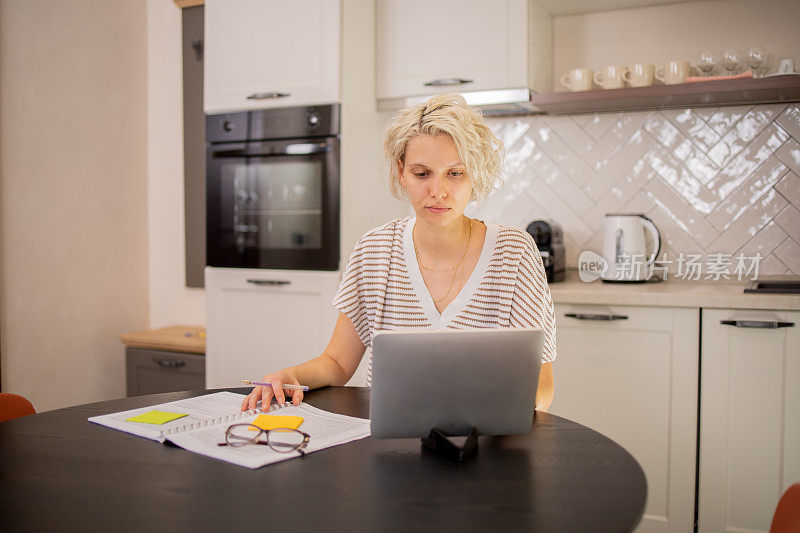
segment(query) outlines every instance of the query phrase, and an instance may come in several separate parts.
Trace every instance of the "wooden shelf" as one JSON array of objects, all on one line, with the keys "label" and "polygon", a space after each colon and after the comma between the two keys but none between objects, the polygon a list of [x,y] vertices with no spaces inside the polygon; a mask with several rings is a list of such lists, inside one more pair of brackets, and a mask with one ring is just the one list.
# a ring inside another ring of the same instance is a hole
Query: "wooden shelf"
[{"label": "wooden shelf", "polygon": [[762,103],[800,102],[800,75],[784,75],[755,79],[725,80],[634,88],[628,88],[579,92],[534,93],[532,104],[544,113],[556,115],[601,112],[693,107],[714,107],[724,105],[740,105]]}]

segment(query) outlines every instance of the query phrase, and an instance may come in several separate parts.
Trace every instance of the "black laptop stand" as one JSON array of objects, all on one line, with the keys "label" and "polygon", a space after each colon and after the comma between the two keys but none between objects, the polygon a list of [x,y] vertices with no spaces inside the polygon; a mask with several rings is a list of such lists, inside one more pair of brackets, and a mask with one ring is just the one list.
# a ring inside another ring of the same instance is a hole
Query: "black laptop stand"
[{"label": "black laptop stand", "polygon": [[430,450],[438,456],[451,461],[462,462],[469,458],[477,449],[478,445],[478,435],[477,428],[473,427],[464,444],[460,446],[456,444],[441,430],[437,428],[432,428],[428,436],[421,439],[423,447]]}]

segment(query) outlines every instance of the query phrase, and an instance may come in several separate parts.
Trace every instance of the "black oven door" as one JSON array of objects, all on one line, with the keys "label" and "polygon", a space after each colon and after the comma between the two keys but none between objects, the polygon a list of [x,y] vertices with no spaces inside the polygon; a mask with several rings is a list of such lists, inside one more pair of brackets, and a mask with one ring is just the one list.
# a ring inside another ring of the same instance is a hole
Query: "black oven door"
[{"label": "black oven door", "polygon": [[339,142],[337,136],[311,139],[215,144],[207,146],[207,261],[209,266],[224,267],[313,270],[337,270],[339,264]]}]

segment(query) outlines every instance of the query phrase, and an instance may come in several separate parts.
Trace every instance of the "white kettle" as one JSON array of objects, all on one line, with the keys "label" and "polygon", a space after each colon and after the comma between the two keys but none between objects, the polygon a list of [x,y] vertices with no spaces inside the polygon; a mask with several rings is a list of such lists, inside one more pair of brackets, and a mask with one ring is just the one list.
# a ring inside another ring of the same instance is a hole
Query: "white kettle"
[{"label": "white kettle", "polygon": [[[602,277],[604,281],[613,282],[643,282],[651,277],[653,264],[660,251],[661,245],[661,239],[659,231],[651,219],[642,214],[614,213],[606,214],[603,224],[603,257],[608,265]],[[649,235],[650,239],[645,238]]]}]

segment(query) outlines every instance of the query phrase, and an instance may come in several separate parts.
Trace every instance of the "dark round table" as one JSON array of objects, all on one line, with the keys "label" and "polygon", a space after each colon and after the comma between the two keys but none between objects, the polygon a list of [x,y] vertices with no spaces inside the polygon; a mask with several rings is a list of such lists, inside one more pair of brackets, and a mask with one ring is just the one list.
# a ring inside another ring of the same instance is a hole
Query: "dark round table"
[{"label": "dark round table", "polygon": [[[442,460],[421,447],[420,439],[365,439],[254,470],[241,467],[87,422],[88,417],[197,396],[214,391],[194,391],[144,396],[69,407],[0,423],[0,531],[206,531],[218,533],[259,530],[313,531],[477,531],[615,532],[632,530],[642,517],[647,491],[644,473],[634,458],[618,444],[595,431],[558,416],[537,412],[531,432],[519,436],[480,437],[477,454],[462,464]],[[307,393],[306,402],[322,409],[363,418],[369,417],[369,389],[333,387]],[[243,394],[249,389],[228,389]]]}]

